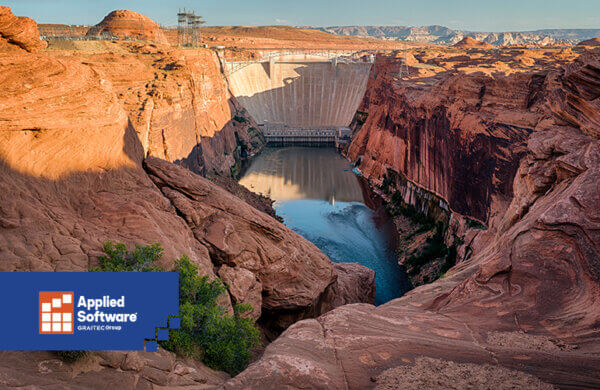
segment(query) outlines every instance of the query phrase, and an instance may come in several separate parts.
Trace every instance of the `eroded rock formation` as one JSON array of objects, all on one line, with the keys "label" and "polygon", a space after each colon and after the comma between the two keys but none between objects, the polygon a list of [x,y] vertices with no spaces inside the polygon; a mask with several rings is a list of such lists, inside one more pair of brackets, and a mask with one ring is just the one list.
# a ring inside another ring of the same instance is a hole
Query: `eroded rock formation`
[{"label": "eroded rock formation", "polygon": [[471,37],[467,36],[458,42],[453,45],[453,47],[471,49],[469,48],[490,49],[493,47],[490,43],[480,41]]},{"label": "eroded rock formation", "polygon": [[598,47],[600,46],[600,38],[592,38],[578,43],[578,46],[591,47],[593,48]]},{"label": "eroded rock formation", "polygon": [[230,377],[226,373],[215,371],[190,359],[183,360],[178,358],[174,354],[159,348],[158,353],[151,353],[135,351],[106,351],[94,353],[75,363],[64,363],[52,352],[44,351],[27,353],[10,351],[0,351],[0,384],[6,388],[17,388],[22,387],[88,389],[111,388],[129,389],[134,388],[150,389],[157,386],[215,387]]},{"label": "eroded rock formation", "polygon": [[0,52],[7,51],[15,51],[19,48],[30,52],[34,52],[42,49],[46,47],[46,42],[40,40],[37,25],[33,20],[27,17],[18,17],[13,15],[9,7],[0,6]]},{"label": "eroded rock formation", "polygon": [[[417,53],[412,83],[397,80],[399,58],[378,58],[356,125],[358,132],[349,152],[366,176],[376,182],[393,170],[409,196],[423,189],[445,201],[450,210],[488,222],[489,230],[475,233],[463,221],[451,220],[473,252],[441,279],[378,307],[365,303],[345,304],[372,300],[372,272],[353,264],[333,264],[313,245],[268,216],[191,171],[228,170],[235,158],[219,157],[239,146],[250,130],[248,122],[235,120],[235,104],[226,94],[211,53],[201,50],[186,54],[153,45],[123,44],[121,54],[27,53],[16,42],[3,39],[11,51],[0,57],[0,271],[83,271],[95,264],[104,240],[122,241],[128,244],[161,242],[166,250],[161,265],[169,269],[176,257],[187,253],[204,274],[233,280],[232,301],[251,303],[278,328],[345,303],[322,316],[295,323],[266,349],[262,358],[231,380],[194,362],[179,361],[169,354],[111,353],[95,354],[81,366],[64,366],[47,353],[7,352],[0,353],[0,383],[5,386],[144,386],[223,385],[227,388],[306,388],[359,389],[405,383],[398,372],[407,366],[428,378],[447,373],[447,367],[456,367],[487,382],[506,379],[518,386],[600,387],[597,369],[600,365],[600,248],[600,149],[597,99],[600,94],[599,51],[589,51],[571,64],[559,68],[546,56],[527,51],[515,63],[485,67],[486,57],[439,58],[439,53]],[[200,145],[203,157],[184,160]],[[556,54],[568,62],[574,54],[562,51]],[[191,132],[193,141],[179,141]]]},{"label": "eroded rock formation", "polygon": [[[450,173],[466,151],[479,149],[470,138],[479,136],[478,144],[487,145],[480,155],[471,155],[471,167],[459,181],[477,181],[487,175],[480,171],[481,157],[495,168],[488,172],[494,180],[478,184],[490,195],[479,210],[497,210],[487,213],[490,230],[469,236],[473,255],[450,270],[447,276],[378,307],[362,304],[343,306],[315,319],[297,322],[266,349],[262,359],[225,384],[227,388],[291,387],[358,389],[389,385],[430,387],[427,378],[436,378],[435,387],[444,388],[456,384],[456,377],[439,372],[449,365],[489,382],[503,376],[518,386],[599,387],[600,381],[596,368],[600,363],[600,311],[597,304],[600,298],[600,215],[600,142],[597,138],[599,110],[591,109],[600,93],[598,62],[600,51],[585,54],[572,64],[537,74],[498,75],[492,79],[476,74],[451,76],[430,87],[403,88],[391,77],[377,83],[377,75],[384,79],[383,68],[375,69],[376,81],[372,82],[362,105],[367,116],[349,152],[362,156],[361,170],[374,179],[388,169],[397,169],[418,184],[444,194],[457,173]],[[476,195],[462,191],[462,202],[448,195],[453,210],[462,208],[469,215],[475,215]],[[402,375],[418,367],[419,377]],[[447,88],[457,94],[456,100],[443,93]],[[440,98],[445,104],[427,105]],[[439,130],[438,138],[428,135]],[[492,371],[489,365],[502,366]],[[456,149],[446,149],[455,142]]]},{"label": "eroded rock formation", "polygon": [[[128,245],[160,242],[166,252],[158,265],[170,270],[175,259],[186,253],[203,274],[215,277],[219,274],[235,286],[231,290],[232,301],[253,304],[255,318],[267,309],[275,325],[278,311],[284,311],[286,319],[319,315],[324,293],[337,285],[337,274],[331,261],[313,245],[273,218],[250,206],[239,198],[193,172],[227,172],[243,157],[240,152],[253,153],[262,146],[262,141],[248,136],[253,122],[231,100],[214,54],[206,50],[175,52],[165,47],[123,42],[121,54],[28,53],[20,49],[0,54],[0,108],[0,271],[85,271],[96,264],[105,241],[123,242]],[[156,384],[189,384],[187,373],[193,372],[193,363],[173,372],[173,366],[158,372],[135,363],[139,370],[120,364],[110,365],[123,371],[99,374],[127,382],[132,376],[124,371],[153,371],[142,377]],[[51,362],[47,384],[69,380],[62,373],[71,370]],[[8,365],[28,357],[27,352],[4,356]],[[370,298],[356,295],[340,298],[346,302]],[[221,303],[230,308],[229,293]],[[43,355],[30,356],[38,364]]]},{"label": "eroded rock formation", "polygon": [[122,39],[129,39],[145,41],[167,44],[167,39],[159,24],[146,16],[136,12],[127,10],[115,10],[110,13],[98,24],[90,28],[86,35],[89,36],[97,36],[105,34]]},{"label": "eroded rock formation", "polygon": [[222,173],[229,175],[230,169],[238,161],[257,152],[264,144],[256,124],[244,111],[230,94],[225,80],[221,73],[218,59],[215,53],[207,49],[189,50],[174,50],[166,46],[136,43],[123,43],[120,47],[125,49],[126,56],[113,53],[94,54],[85,56],[86,63],[104,79],[110,82],[142,144],[145,154],[178,163],[197,173],[207,174]]},{"label": "eroded rock formation", "polygon": [[197,240],[207,248],[215,266],[227,265],[231,267],[241,267],[253,272],[262,285],[262,307],[266,310],[294,310],[301,309],[314,305],[325,288],[336,280],[331,261],[311,243],[303,239],[275,219],[259,212],[223,189],[183,168],[179,167],[160,159],[150,157],[145,160],[145,167],[151,178],[161,191],[171,202],[179,215],[183,217]]}]

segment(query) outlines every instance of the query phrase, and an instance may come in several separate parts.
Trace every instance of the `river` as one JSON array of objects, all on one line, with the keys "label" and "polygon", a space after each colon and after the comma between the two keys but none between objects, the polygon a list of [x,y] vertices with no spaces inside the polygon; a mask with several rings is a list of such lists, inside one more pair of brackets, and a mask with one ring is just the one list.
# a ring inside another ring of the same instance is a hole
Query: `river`
[{"label": "river", "polygon": [[287,226],[313,243],[335,262],[358,262],[376,272],[376,289],[375,304],[379,305],[404,294],[411,287],[404,270],[397,263],[394,253],[395,247],[393,224],[383,208],[373,206],[376,202],[370,197],[368,189],[352,171],[352,166],[332,148],[285,147],[281,148],[267,148],[252,161],[240,179],[240,184],[253,191],[270,197],[275,201],[274,208]]}]

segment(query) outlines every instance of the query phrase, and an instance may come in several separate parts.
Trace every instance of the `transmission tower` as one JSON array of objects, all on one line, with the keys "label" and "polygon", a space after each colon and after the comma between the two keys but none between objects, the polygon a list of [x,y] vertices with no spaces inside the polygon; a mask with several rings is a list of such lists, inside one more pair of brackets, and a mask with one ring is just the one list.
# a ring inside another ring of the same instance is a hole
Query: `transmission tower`
[{"label": "transmission tower", "polygon": [[189,47],[198,47],[200,44],[201,38],[199,29],[201,25],[205,23],[200,15],[195,15],[195,11],[187,11],[184,7],[183,12],[180,8],[177,15],[178,17],[178,42],[180,46]]},{"label": "transmission tower", "polygon": [[408,76],[410,75],[408,65],[407,63],[408,49],[406,48],[403,49],[403,55],[400,63],[398,77],[399,80],[402,80],[403,77]]}]

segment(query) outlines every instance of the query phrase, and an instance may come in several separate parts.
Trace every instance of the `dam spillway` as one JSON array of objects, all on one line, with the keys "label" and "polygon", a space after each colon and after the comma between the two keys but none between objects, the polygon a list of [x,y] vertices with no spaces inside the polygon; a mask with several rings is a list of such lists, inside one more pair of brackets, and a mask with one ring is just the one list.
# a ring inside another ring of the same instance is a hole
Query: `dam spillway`
[{"label": "dam spillway", "polygon": [[223,64],[231,92],[256,121],[268,141],[283,141],[296,142],[321,140],[325,142],[339,141],[349,137],[348,127],[364,95],[373,59],[372,55],[358,58],[325,53],[321,55],[307,54],[272,54],[257,60],[238,61],[224,60]]}]

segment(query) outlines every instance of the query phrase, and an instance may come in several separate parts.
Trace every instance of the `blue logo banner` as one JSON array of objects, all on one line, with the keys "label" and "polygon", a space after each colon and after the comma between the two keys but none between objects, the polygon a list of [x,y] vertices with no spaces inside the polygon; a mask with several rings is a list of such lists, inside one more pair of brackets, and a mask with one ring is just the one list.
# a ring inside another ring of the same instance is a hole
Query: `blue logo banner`
[{"label": "blue logo banner", "polygon": [[172,272],[0,272],[0,307],[4,317],[0,323],[0,350],[137,350],[156,351],[157,340],[168,340],[169,330],[179,328],[178,273]]}]

